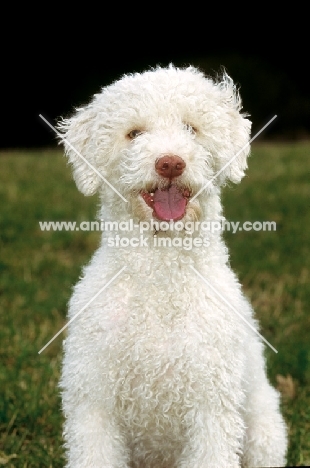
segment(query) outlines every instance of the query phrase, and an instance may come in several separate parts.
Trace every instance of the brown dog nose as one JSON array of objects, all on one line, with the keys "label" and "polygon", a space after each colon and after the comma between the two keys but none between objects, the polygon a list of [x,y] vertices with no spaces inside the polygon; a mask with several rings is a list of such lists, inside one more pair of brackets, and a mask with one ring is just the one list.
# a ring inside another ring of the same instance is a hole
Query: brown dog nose
[{"label": "brown dog nose", "polygon": [[165,155],[156,161],[155,165],[155,169],[158,174],[163,177],[171,179],[180,176],[183,172],[186,166],[186,164],[183,159],[178,156],[174,155]]}]

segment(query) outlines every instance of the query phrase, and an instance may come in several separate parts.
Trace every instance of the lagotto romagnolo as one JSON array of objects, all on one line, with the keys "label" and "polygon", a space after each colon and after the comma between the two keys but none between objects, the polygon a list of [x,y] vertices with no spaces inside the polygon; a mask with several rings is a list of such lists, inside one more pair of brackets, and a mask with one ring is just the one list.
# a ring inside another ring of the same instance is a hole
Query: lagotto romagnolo
[{"label": "lagotto romagnolo", "polygon": [[[287,446],[286,427],[279,408],[279,395],[266,378],[263,343],[253,311],[229,265],[229,257],[219,229],[207,234],[198,227],[205,221],[222,222],[221,187],[226,183],[239,183],[247,166],[251,123],[241,111],[241,100],[232,79],[224,72],[217,78],[211,79],[194,67],[181,69],[171,66],[125,76],[96,94],[88,105],[75,111],[73,117],[60,121],[58,128],[64,138],[65,149],[78,188],[85,195],[99,194],[100,208],[98,218],[117,223],[131,222],[134,229],[117,232],[119,243],[111,242],[111,232],[103,231],[100,245],[75,287],[69,306],[69,319],[76,317],[70,324],[64,347],[64,358],[60,385],[65,418],[64,433],[68,468],[215,468],[284,466]],[[129,240],[141,237],[141,222],[153,227],[143,231],[144,242],[132,245]],[[196,223],[197,229],[185,229],[186,223]]]}]

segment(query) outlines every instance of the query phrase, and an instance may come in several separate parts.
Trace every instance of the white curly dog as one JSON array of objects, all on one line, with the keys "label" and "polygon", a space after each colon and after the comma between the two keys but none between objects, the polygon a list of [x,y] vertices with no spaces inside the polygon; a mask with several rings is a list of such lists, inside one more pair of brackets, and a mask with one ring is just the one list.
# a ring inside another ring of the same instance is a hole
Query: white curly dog
[{"label": "white curly dog", "polygon": [[70,327],[65,343],[61,385],[65,420],[64,434],[67,451],[67,468],[204,468],[284,466],[287,446],[286,428],[279,407],[279,395],[266,378],[263,344],[253,312],[229,263],[227,251],[220,231],[211,227],[223,220],[220,196],[221,186],[228,182],[238,183],[244,175],[249,148],[250,121],[241,112],[241,101],[235,85],[225,71],[219,79],[210,79],[194,67],[181,69],[170,66],[123,77],[97,94],[90,103],[59,123],[77,186],[85,196],[99,192],[101,208],[99,218],[104,226],[101,243],[74,290],[69,309]]}]

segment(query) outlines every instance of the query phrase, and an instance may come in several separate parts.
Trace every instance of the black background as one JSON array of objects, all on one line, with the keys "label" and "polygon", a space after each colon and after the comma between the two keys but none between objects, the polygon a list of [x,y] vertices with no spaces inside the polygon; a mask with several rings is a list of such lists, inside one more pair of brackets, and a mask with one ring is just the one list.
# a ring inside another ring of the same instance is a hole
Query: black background
[{"label": "black background", "polygon": [[[281,29],[276,29],[269,19],[269,27],[258,18],[255,32],[251,26],[230,24],[230,29],[218,22],[219,17],[204,18],[197,26],[191,17],[179,22],[160,14],[149,23],[150,17],[145,13],[139,22],[135,14],[134,5],[126,6],[130,9],[122,24],[118,24],[117,7],[109,15],[105,14],[100,26],[100,11],[86,10],[84,21],[82,9],[79,22],[72,18],[66,20],[60,15],[57,19],[58,4],[52,20],[48,18],[50,11],[42,12],[19,11],[19,22],[14,22],[12,15],[8,20],[14,29],[7,28],[2,40],[2,70],[1,75],[2,103],[0,148],[11,148],[56,146],[55,134],[39,117],[40,113],[54,125],[60,116],[68,116],[77,106],[87,103],[93,94],[125,73],[130,73],[159,65],[166,66],[171,62],[178,66],[195,65],[210,75],[215,75],[223,65],[240,88],[244,110],[251,115],[253,136],[273,115],[279,116],[259,138],[264,139],[291,140],[308,138],[310,134],[310,98],[308,72],[308,38],[303,34],[304,28],[293,20],[287,26],[281,22]],[[28,21],[21,22],[24,12]],[[231,12],[232,18],[237,12]],[[96,20],[92,28],[91,22]],[[290,15],[288,11],[286,22]]]}]

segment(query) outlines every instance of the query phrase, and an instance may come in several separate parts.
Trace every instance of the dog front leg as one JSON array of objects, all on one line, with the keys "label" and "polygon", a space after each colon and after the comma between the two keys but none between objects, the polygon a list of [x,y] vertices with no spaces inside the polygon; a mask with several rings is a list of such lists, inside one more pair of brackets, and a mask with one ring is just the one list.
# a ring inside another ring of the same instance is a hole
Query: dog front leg
[{"label": "dog front leg", "polygon": [[128,454],[126,446],[114,424],[99,411],[94,411],[94,407],[89,407],[85,405],[83,407],[77,406],[74,413],[72,411],[69,413],[64,426],[65,447],[67,448],[67,461],[66,468],[128,468]]},{"label": "dog front leg", "polygon": [[238,412],[230,413],[228,409],[227,411],[216,412],[196,415],[194,429],[189,431],[188,435],[189,439],[189,444],[185,446],[177,468],[241,468],[240,458],[241,448],[241,442],[243,437],[244,429],[242,418]]},{"label": "dog front leg", "polygon": [[279,400],[279,396],[275,389],[271,386],[263,374],[258,385],[248,396],[245,418],[245,422],[247,427],[244,448],[243,467],[248,468],[265,466],[272,467],[285,466],[285,458],[287,447],[287,437],[285,424],[279,409],[280,405]]}]

